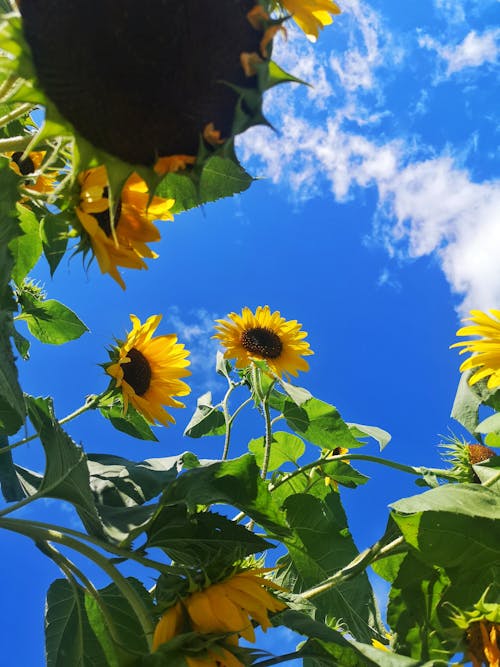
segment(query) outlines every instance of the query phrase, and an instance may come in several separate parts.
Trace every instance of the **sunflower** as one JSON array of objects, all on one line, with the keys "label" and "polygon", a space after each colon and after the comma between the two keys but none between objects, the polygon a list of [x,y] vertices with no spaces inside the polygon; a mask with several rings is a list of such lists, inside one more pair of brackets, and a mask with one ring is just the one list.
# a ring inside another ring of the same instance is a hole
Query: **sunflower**
[{"label": "sunflower", "polygon": [[164,613],[156,627],[153,639],[153,650],[176,635],[184,626],[202,634],[221,633],[233,633],[228,642],[237,645],[238,635],[251,642],[255,642],[255,634],[252,620],[256,621],[265,632],[271,625],[267,612],[276,612],[285,609],[286,605],[272,596],[265,587],[282,590],[280,586],[262,576],[269,569],[263,568],[253,568],[236,572],[224,581],[212,584],[205,588],[192,593],[178,602]]},{"label": "sunflower", "polygon": [[308,334],[301,330],[301,325],[296,320],[288,321],[281,317],[279,310],[272,313],[267,305],[263,307],[259,306],[254,314],[248,307],[243,308],[241,316],[233,312],[228,315],[229,320],[218,320],[217,333],[214,338],[218,339],[226,349],[223,357],[236,360],[236,368],[246,368],[253,359],[266,361],[270,369],[279,376],[298,375],[298,370],[305,371],[309,370],[309,364],[301,357],[313,354],[308,343],[303,340]]},{"label": "sunflower", "polygon": [[471,662],[474,667],[481,667],[485,664],[489,667],[500,667],[500,604],[485,601],[490,589],[486,589],[481,598],[474,606],[472,610],[466,611],[454,608],[455,612],[450,618],[463,633],[463,638],[466,646],[465,659]]},{"label": "sunflower", "polygon": [[483,379],[488,378],[487,389],[494,389],[500,386],[500,310],[490,310],[492,317],[479,310],[471,310],[471,317],[466,320],[474,323],[457,330],[457,336],[479,336],[480,338],[476,340],[462,341],[454,344],[450,347],[463,347],[459,354],[470,353],[472,356],[465,360],[460,367],[461,372],[471,369],[476,369],[469,379],[470,386]]},{"label": "sunflower", "polygon": [[112,0],[88,0],[78,3],[61,0],[46,0],[42,6],[34,0],[24,0],[20,5],[23,33],[31,51],[35,73],[41,88],[63,119],[68,122],[92,145],[130,164],[153,166],[158,156],[197,156],[203,129],[212,122],[222,137],[231,137],[242,88],[257,90],[257,79],[248,80],[240,66],[240,53],[257,52],[264,32],[252,25],[246,16],[258,3],[254,0],[155,0],[149,0],[146,11],[144,5],[133,0],[121,0],[119,6]]},{"label": "sunflower", "polygon": [[280,0],[280,3],[286,11],[290,13],[295,21],[305,34],[316,39],[321,29],[333,22],[332,14],[339,14],[341,10],[333,0]]},{"label": "sunflower", "polygon": [[151,423],[157,421],[164,425],[175,422],[174,418],[161,406],[176,407],[186,407],[174,397],[189,395],[190,387],[180,379],[191,374],[187,367],[191,363],[187,360],[188,352],[174,334],[152,337],[161,320],[161,315],[150,316],[143,325],[135,315],[130,315],[133,327],[126,340],[120,344],[120,348],[114,348],[111,353],[112,363],[105,365],[105,370],[116,381],[116,388],[121,390],[125,412],[127,411],[129,403]]},{"label": "sunflower", "polygon": [[125,289],[125,285],[117,267],[121,266],[127,268],[144,269],[148,268],[143,258],[156,258],[157,256],[146,244],[160,239],[160,235],[152,220],[172,220],[174,216],[169,212],[175,200],[156,197],[150,199],[146,183],[135,173],[130,176],[123,189],[117,206],[113,227],[111,223],[108,193],[108,182],[106,168],[101,166],[80,173],[78,178],[80,189],[79,202],[76,208],[77,216],[88,237],[102,273],[108,273]]},{"label": "sunflower", "polygon": [[5,153],[10,160],[9,166],[17,175],[26,179],[23,186],[28,190],[42,194],[49,194],[53,192],[55,188],[55,183],[58,177],[58,172],[53,172],[49,173],[45,172],[41,169],[43,161],[47,151],[33,151],[23,158],[23,151],[18,151]]}]

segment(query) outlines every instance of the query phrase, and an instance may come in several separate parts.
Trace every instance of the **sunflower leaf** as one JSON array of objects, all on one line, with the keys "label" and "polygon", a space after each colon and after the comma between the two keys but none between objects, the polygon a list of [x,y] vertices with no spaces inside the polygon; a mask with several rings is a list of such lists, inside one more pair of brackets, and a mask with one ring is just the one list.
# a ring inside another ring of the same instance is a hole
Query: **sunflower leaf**
[{"label": "sunflower leaf", "polygon": [[199,197],[202,202],[211,202],[221,198],[231,196],[239,193],[249,188],[254,179],[248,174],[238,162],[234,159],[223,158],[218,156],[213,156],[207,160],[203,167],[200,178],[199,189]]},{"label": "sunflower leaf", "polygon": [[109,405],[99,407],[100,413],[119,431],[123,432],[137,439],[158,442],[158,439],[153,432],[145,418],[130,404],[126,413],[124,413],[122,405]]},{"label": "sunflower leaf", "polygon": [[221,435],[225,433],[226,428],[224,415],[222,411],[212,405],[212,397],[211,392],[207,392],[198,398],[196,409],[184,432],[184,435],[193,438],[197,438],[210,435]]},{"label": "sunflower leaf", "polygon": [[[305,453],[305,443],[295,435],[285,432],[275,432],[272,436],[271,452],[269,457],[268,470],[273,471],[279,469],[285,462],[294,463]],[[262,467],[264,458],[265,444],[264,437],[251,440],[248,445],[248,450],[255,455],[257,466]]]},{"label": "sunflower leaf", "polygon": [[386,431],[378,427],[358,424],[356,423],[348,423],[349,429],[356,439],[370,437],[377,441],[379,446],[381,452],[391,440],[391,435]]},{"label": "sunflower leaf", "polygon": [[106,660],[99,641],[89,622],[85,609],[85,597],[83,592],[78,586],[64,579],[57,579],[51,585],[47,594],[46,606],[45,629],[47,667],[66,667],[70,665],[77,665],[85,667],[108,664]]},{"label": "sunflower leaf", "polygon": [[9,331],[13,331],[12,321],[12,317],[11,313],[4,311],[0,311],[0,431],[7,435],[11,435],[17,432],[24,422],[26,413],[25,401],[18,380],[18,375],[14,357],[9,336]]},{"label": "sunflower leaf", "polygon": [[40,224],[34,212],[23,205],[18,203],[17,208],[20,224],[21,235],[15,237],[9,244],[9,248],[14,260],[14,266],[12,272],[12,277],[15,283],[20,285],[29,272],[35,265],[40,257],[42,252],[42,241],[40,237]]},{"label": "sunflower leaf", "polygon": [[58,345],[74,340],[82,336],[88,329],[72,310],[58,301],[54,300],[43,301],[24,291],[18,296],[22,311],[18,318],[25,321],[31,334],[43,343]]},{"label": "sunflower leaf", "polygon": [[58,214],[54,214],[47,212],[41,222],[40,231],[43,247],[44,255],[49,265],[50,271],[50,275],[53,276],[66,250],[68,239],[67,235],[68,227],[66,218],[64,213]]}]

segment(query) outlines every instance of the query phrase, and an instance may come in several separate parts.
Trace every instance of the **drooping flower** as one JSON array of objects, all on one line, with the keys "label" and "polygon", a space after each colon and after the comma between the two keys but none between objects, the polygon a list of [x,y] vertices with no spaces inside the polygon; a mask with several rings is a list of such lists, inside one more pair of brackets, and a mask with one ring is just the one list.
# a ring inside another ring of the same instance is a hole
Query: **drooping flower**
[{"label": "drooping flower", "polygon": [[143,325],[135,315],[130,315],[133,327],[126,340],[111,352],[112,362],[105,366],[106,372],[116,381],[116,388],[120,389],[123,397],[124,411],[127,411],[129,403],[151,423],[157,421],[164,425],[175,422],[174,418],[162,407],[185,407],[176,397],[189,395],[190,387],[180,379],[191,374],[187,367],[190,363],[187,359],[189,352],[177,340],[177,336],[173,334],[152,337],[161,320],[161,315],[150,316]]},{"label": "drooping flower", "polygon": [[185,597],[164,613],[156,627],[153,639],[153,650],[176,635],[187,619],[187,628],[202,634],[221,633],[233,633],[227,640],[235,645],[239,636],[251,642],[255,642],[255,634],[252,620],[259,624],[264,631],[272,626],[267,613],[283,610],[287,606],[271,595],[265,588],[282,589],[278,585],[262,576],[268,570],[264,568],[253,568],[237,572],[225,580],[196,591]]},{"label": "drooping flower", "polygon": [[23,159],[23,151],[17,151],[4,154],[10,159],[9,166],[17,175],[25,179],[24,184],[25,189],[42,194],[48,194],[54,191],[58,175],[57,171],[52,170],[48,171],[41,170],[44,159],[46,155],[46,151],[32,151]]},{"label": "drooping flower", "polygon": [[461,372],[471,369],[476,369],[469,379],[470,386],[483,379],[488,378],[487,389],[494,389],[500,386],[500,311],[492,309],[490,312],[492,316],[478,310],[471,310],[471,317],[466,320],[474,323],[461,328],[457,332],[457,336],[480,336],[477,340],[462,341],[455,343],[450,347],[463,347],[459,354],[471,353],[470,357],[463,362],[460,367]]},{"label": "drooping flower", "polygon": [[341,10],[333,0],[280,0],[280,3],[288,13],[290,13],[295,21],[307,36],[317,38],[321,29],[333,22],[332,15],[339,14]]},{"label": "drooping flower", "polygon": [[472,610],[465,611],[455,608],[455,612],[450,618],[464,633],[464,639],[466,647],[466,654],[465,659],[472,662],[473,667],[481,667],[485,665],[489,667],[500,667],[500,605],[496,602],[485,602],[488,594],[488,588],[481,598],[474,606]]},{"label": "drooping flower", "polygon": [[302,357],[313,354],[308,343],[304,341],[308,333],[301,330],[301,325],[296,320],[288,321],[280,315],[279,311],[271,312],[269,306],[259,306],[254,314],[248,307],[243,308],[241,316],[233,312],[228,315],[228,320],[217,320],[217,334],[213,337],[218,339],[225,348],[224,357],[236,360],[236,368],[246,368],[252,360],[265,360],[271,370],[279,376],[298,375],[298,371],[309,371],[309,365]]},{"label": "drooping flower", "polygon": [[174,216],[169,212],[175,200],[156,197],[150,199],[146,183],[136,174],[131,175],[123,188],[120,199],[117,204],[113,226],[111,222],[108,183],[106,168],[102,166],[80,173],[78,179],[80,186],[79,202],[76,208],[77,217],[88,237],[102,273],[108,273],[125,289],[125,285],[117,266],[138,269],[148,268],[143,258],[157,258],[156,254],[148,247],[147,243],[157,241],[161,238],[159,232],[152,220],[172,220]]}]

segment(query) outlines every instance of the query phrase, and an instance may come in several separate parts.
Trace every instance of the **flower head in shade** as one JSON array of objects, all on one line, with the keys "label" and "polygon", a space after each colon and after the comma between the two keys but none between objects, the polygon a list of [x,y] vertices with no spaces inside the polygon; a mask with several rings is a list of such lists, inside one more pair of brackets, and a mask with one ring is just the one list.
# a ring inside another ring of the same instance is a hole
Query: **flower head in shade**
[{"label": "flower head in shade", "polygon": [[461,372],[471,369],[474,369],[468,383],[472,385],[481,380],[488,378],[487,385],[488,389],[494,389],[500,386],[500,310],[490,310],[491,316],[479,310],[471,310],[471,317],[465,320],[474,323],[463,327],[457,331],[457,336],[478,336],[477,340],[460,341],[450,347],[463,347],[459,354],[471,353],[470,357],[463,362],[460,367]]},{"label": "flower head in shade", "polygon": [[339,14],[341,10],[333,0],[280,0],[280,3],[287,12],[291,14],[293,18],[306,35],[317,38],[321,29],[333,22],[332,15]]},{"label": "flower head in shade", "polygon": [[[168,641],[185,628],[204,634],[231,633],[227,641],[236,645],[240,636],[251,642],[255,642],[255,634],[252,621],[258,623],[265,632],[271,625],[267,612],[275,612],[285,609],[286,605],[272,596],[265,588],[272,588],[282,590],[280,586],[262,576],[268,570],[264,568],[254,568],[236,572],[224,581],[212,584],[185,597],[164,613],[156,627],[153,639],[153,650],[166,641]],[[234,663],[227,661],[229,667]]]},{"label": "flower head in shade", "polygon": [[489,667],[500,667],[500,604],[485,601],[489,590],[487,589],[480,600],[474,606],[473,610],[465,612],[456,608],[452,620],[464,633],[466,660],[471,662],[474,667],[481,667],[485,664]]},{"label": "flower head in shade", "polygon": [[25,179],[24,187],[30,191],[42,194],[48,194],[53,192],[58,175],[57,170],[45,171],[41,168],[47,151],[33,151],[23,158],[23,151],[11,152],[5,154],[10,160],[9,166],[17,175]]},{"label": "flower head in shade", "polygon": [[189,353],[182,344],[178,343],[176,334],[153,336],[161,320],[161,315],[150,316],[143,325],[135,315],[130,315],[133,327],[126,340],[111,352],[112,362],[104,366],[106,371],[115,380],[116,386],[122,393],[125,412],[128,408],[129,403],[151,423],[157,421],[164,425],[175,422],[174,418],[162,407],[185,407],[176,397],[189,395],[190,387],[180,379],[191,374],[187,367],[190,363],[187,359]]},{"label": "flower head in shade", "polygon": [[243,308],[241,315],[230,313],[227,320],[217,320],[217,333],[214,337],[219,340],[225,350],[223,357],[236,360],[236,367],[241,368],[247,367],[252,360],[265,360],[271,370],[279,376],[298,375],[298,371],[309,371],[309,365],[302,357],[313,354],[309,344],[305,340],[307,333],[301,330],[301,325],[296,320],[288,321],[280,315],[279,311],[271,312],[269,306],[259,306],[254,314],[248,307]]},{"label": "flower head in shade", "polygon": [[160,240],[160,233],[152,221],[157,220],[173,220],[170,210],[175,200],[156,197],[150,198],[146,183],[136,174],[131,175],[126,182],[116,207],[113,225],[111,221],[108,182],[106,168],[102,166],[81,172],[78,178],[80,188],[79,201],[75,211],[95,255],[102,273],[108,273],[125,289],[125,285],[117,267],[140,269],[148,268],[143,258],[154,258],[158,257],[146,244]]}]

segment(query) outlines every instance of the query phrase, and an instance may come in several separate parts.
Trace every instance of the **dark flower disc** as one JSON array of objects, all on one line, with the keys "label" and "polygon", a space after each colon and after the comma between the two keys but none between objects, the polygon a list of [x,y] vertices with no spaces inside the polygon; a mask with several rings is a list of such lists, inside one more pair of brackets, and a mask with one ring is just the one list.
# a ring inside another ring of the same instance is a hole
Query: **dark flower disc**
[{"label": "dark flower disc", "polygon": [[201,132],[211,122],[224,139],[230,135],[238,96],[226,83],[247,87],[256,87],[256,77],[246,77],[241,66],[240,53],[258,52],[262,33],[251,26],[246,14],[256,5],[254,0],[126,0],[22,0],[21,7],[25,36],[31,48],[34,64],[41,87],[63,116],[70,121],[79,133],[97,147],[128,162],[150,165],[160,156],[197,154]]}]

